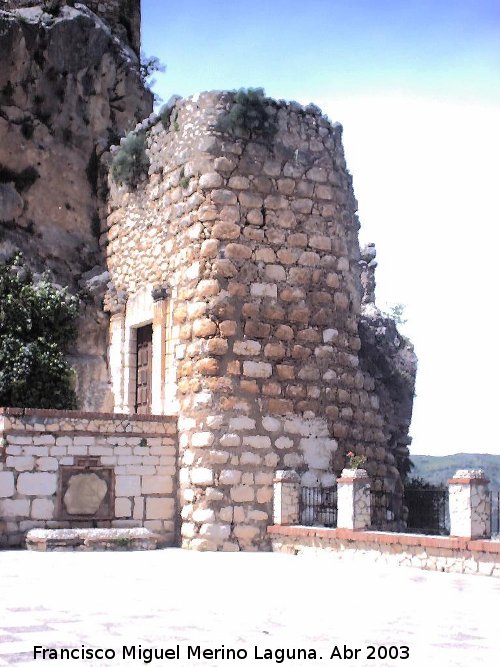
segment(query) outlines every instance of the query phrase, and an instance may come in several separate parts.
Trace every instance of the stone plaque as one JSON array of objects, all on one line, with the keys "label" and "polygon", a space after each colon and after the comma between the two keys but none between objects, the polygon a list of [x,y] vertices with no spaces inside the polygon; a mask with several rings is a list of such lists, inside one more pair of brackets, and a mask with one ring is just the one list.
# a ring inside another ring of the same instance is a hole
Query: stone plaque
[{"label": "stone plaque", "polygon": [[99,461],[94,458],[87,458],[82,457],[77,460],[77,465],[71,466],[61,466],[59,470],[58,503],[58,515],[60,519],[85,521],[100,520],[108,520],[114,518],[114,472],[112,468],[100,466]]}]

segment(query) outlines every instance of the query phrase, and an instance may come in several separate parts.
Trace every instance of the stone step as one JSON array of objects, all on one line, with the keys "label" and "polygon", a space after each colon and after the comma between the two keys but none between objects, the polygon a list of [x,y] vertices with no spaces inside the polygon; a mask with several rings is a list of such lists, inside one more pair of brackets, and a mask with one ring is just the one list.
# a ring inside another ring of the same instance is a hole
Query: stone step
[{"label": "stone step", "polygon": [[163,537],[144,528],[76,528],[74,529],[31,529],[26,536],[26,546],[28,550],[37,551],[131,551],[153,550],[163,545]]}]

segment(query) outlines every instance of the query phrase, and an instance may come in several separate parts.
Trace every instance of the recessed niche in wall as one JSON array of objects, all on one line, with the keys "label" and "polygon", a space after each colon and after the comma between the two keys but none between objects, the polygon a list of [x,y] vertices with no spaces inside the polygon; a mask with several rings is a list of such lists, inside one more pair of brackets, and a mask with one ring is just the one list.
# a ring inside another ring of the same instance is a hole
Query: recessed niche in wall
[{"label": "recessed niche in wall", "polygon": [[101,466],[99,457],[77,457],[73,466],[60,466],[59,471],[58,496],[58,518],[64,520],[108,520],[114,518],[114,472],[113,468]]}]

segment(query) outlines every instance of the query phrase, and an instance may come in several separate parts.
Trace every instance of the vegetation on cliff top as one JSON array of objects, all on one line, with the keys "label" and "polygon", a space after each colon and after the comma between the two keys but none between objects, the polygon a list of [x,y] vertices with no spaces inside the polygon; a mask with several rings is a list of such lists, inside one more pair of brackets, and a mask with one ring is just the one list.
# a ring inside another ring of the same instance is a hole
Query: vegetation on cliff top
[{"label": "vegetation on cliff top", "polygon": [[128,187],[132,187],[136,186],[142,174],[147,173],[150,162],[146,152],[146,138],[144,132],[134,134],[130,134],[121,145],[119,150],[114,155],[111,166],[111,177],[114,182],[120,185],[125,185]]},{"label": "vegetation on cliff top", "polygon": [[278,129],[269,114],[267,108],[268,101],[263,88],[242,88],[234,93],[234,98],[232,106],[227,113],[219,118],[216,127],[218,131],[237,135],[242,134],[259,134],[263,136],[272,137]]},{"label": "vegetation on cliff top", "polygon": [[79,310],[79,300],[64,290],[58,289],[51,284],[45,274],[39,282],[35,283],[31,272],[23,266],[22,255],[17,255],[0,266],[0,405],[4,407],[24,407],[48,409],[76,409],[76,396],[73,386],[73,372],[65,357],[69,345],[76,335],[75,325]]}]

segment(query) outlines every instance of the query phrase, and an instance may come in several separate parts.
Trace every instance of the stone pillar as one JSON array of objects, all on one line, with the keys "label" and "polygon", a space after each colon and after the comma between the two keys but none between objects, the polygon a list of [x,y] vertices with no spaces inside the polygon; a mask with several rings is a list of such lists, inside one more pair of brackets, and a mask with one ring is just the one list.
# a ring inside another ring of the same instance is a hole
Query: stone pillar
[{"label": "stone pillar", "polygon": [[294,471],[288,471],[278,470],[274,479],[273,516],[275,525],[294,525],[299,523],[300,476]]},{"label": "stone pillar", "polygon": [[367,472],[361,469],[354,470],[348,469],[344,469],[341,476],[337,481],[337,499],[338,506],[337,527],[355,530],[361,530],[369,528],[371,522],[370,505],[370,481]]},{"label": "stone pillar", "polygon": [[491,534],[490,516],[491,512],[491,504],[489,490],[489,482],[483,470],[458,470],[452,479],[448,481],[449,487],[450,535],[459,537],[476,538],[489,538]]},{"label": "stone pillar", "polygon": [[125,330],[125,317],[123,312],[112,314],[110,323],[109,346],[109,366],[111,378],[112,390],[114,398],[114,412],[125,412],[125,401],[124,396],[125,392],[124,379],[125,352],[124,348]]},{"label": "stone pillar", "polygon": [[168,293],[166,288],[156,288],[152,290],[153,306],[153,335],[152,346],[153,350],[152,369],[152,414],[163,414],[164,405],[165,383],[166,343],[166,325],[168,309]]}]

